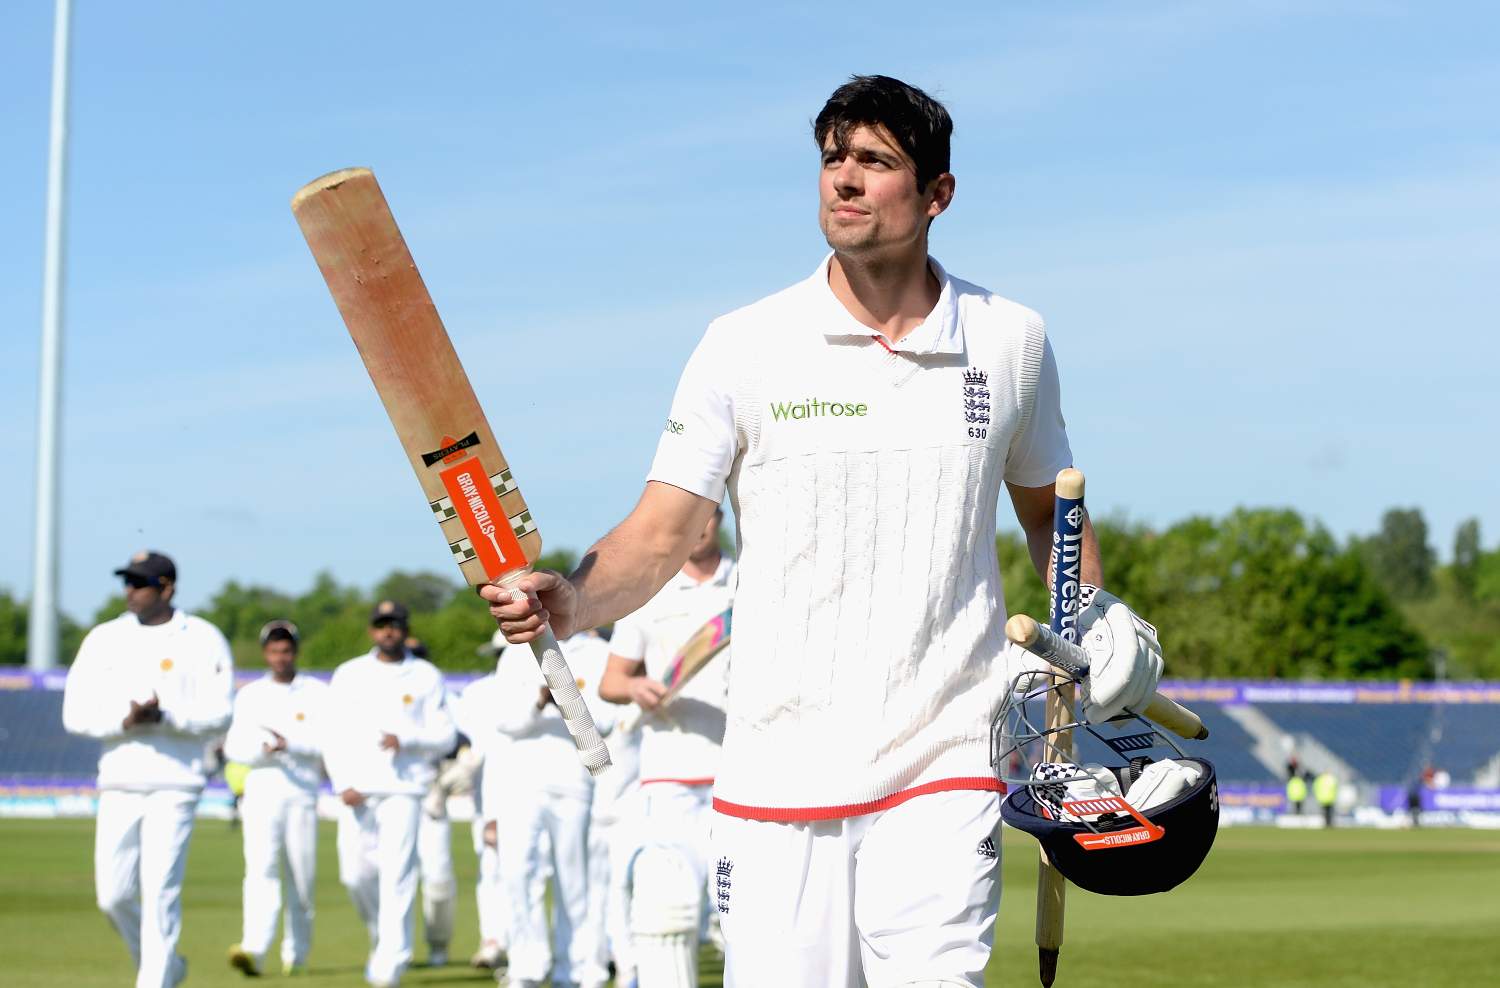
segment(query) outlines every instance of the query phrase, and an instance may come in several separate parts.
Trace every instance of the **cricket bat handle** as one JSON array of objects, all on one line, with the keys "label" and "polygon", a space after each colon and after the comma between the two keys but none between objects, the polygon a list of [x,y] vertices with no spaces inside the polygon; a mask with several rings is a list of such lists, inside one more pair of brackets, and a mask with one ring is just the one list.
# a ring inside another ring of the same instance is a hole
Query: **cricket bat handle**
[{"label": "cricket bat handle", "polygon": [[[1014,615],[1007,622],[1005,630],[1009,640],[1054,665],[1076,676],[1088,675],[1089,659],[1082,647],[1063,638],[1026,615]],[[1203,740],[1209,736],[1209,731],[1191,710],[1158,693],[1152,697],[1140,715],[1186,739]]]},{"label": "cricket bat handle", "polygon": [[[540,635],[531,641],[530,645],[552,697],[577,748],[582,762],[592,776],[597,776],[611,765],[610,753],[580,692],[577,680],[567,663],[560,646],[549,625],[544,625]],[[529,571],[523,570],[495,582],[501,586],[507,586]]]},{"label": "cricket bat handle", "polygon": [[549,627],[544,627],[541,635],[531,641],[530,645],[547,685],[579,752],[581,760],[592,776],[597,776],[611,765],[611,758],[601,735],[583,699],[573,673],[567,664],[557,640]]}]

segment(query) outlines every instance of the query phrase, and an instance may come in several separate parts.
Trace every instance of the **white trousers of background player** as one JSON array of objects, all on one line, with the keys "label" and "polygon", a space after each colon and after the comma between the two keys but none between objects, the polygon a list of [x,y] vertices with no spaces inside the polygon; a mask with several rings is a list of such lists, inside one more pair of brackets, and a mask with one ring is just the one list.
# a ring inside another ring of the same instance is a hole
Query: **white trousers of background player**
[{"label": "white trousers of background player", "polygon": [[[499,818],[497,838],[502,882],[513,911],[512,916],[508,975],[513,986],[545,982],[550,970],[553,983],[577,982],[583,986],[604,985],[608,974],[584,951],[590,935],[582,932],[587,920],[587,831],[590,800],[581,796],[546,793],[507,805]],[[549,865],[555,874],[554,919],[550,943],[545,902],[534,893],[539,879]],[[547,861],[544,837],[551,843],[551,861]]]},{"label": "white trousers of background player", "polygon": [[471,824],[474,850],[477,857],[476,906],[481,945],[493,944],[503,950],[508,949],[510,928],[509,900],[501,884],[498,849],[484,842],[485,821],[477,817]]},{"label": "white trousers of background player", "polygon": [[[675,969],[686,963],[694,965],[704,925],[701,921],[680,932],[686,935],[661,936],[648,912],[642,912],[636,900],[636,881],[650,881],[649,875],[638,876],[636,867],[642,848],[653,847],[668,850],[691,871],[691,888],[696,891],[699,919],[706,917],[702,903],[708,873],[709,829],[714,817],[711,807],[711,785],[690,786],[672,782],[655,782],[643,785],[632,798],[628,812],[623,813],[613,847],[612,881],[615,887],[609,899],[621,913],[610,921],[627,932],[629,939],[628,960],[641,978],[640,988],[656,988],[648,980],[658,969]],[[687,961],[666,956],[674,951],[686,955]],[[648,895],[652,905],[662,902],[662,895]],[[653,929],[651,933],[643,933],[642,920]],[[675,988],[668,978],[666,988]],[[651,956],[641,957],[643,950]]]},{"label": "white trousers of background player", "polygon": [[366,968],[367,981],[396,982],[412,959],[412,937],[419,872],[416,849],[420,812],[419,797],[403,795],[369,796],[361,807],[342,807],[338,823],[338,851],[341,883],[346,887],[371,937],[372,949]]},{"label": "white trousers of background player", "polygon": [[311,945],[314,914],[317,827],[316,794],[273,778],[255,778],[242,799],[241,812],[245,867],[241,945],[260,965],[273,940],[284,903],[285,913],[281,958],[284,968],[307,963]]},{"label": "white trousers of background player", "polygon": [[449,817],[434,818],[424,810],[421,814],[418,832],[418,852],[421,881],[425,938],[430,954],[447,952],[453,933],[457,888],[453,865]]},{"label": "white trousers of background player", "polygon": [[921,795],[888,810],[857,817],[805,823],[774,823],[716,815],[713,826],[715,903],[727,943],[725,988],[755,988],[762,985],[815,988],[882,988],[919,983],[981,987],[990,955],[999,900],[999,793],[955,791]]},{"label": "white trousers of background player", "polygon": [[100,792],[96,825],[95,878],[97,902],[125,943],[136,965],[136,988],[173,988],[183,964],[176,953],[181,927],[181,891],[198,792],[185,790],[139,792],[107,789]]}]

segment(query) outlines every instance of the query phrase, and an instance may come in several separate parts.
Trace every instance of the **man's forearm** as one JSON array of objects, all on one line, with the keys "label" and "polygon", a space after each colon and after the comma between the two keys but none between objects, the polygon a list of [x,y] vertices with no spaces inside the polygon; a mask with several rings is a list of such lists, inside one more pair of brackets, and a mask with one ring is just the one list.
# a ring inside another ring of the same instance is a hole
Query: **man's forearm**
[{"label": "man's forearm", "polygon": [[[1083,538],[1081,553],[1081,577],[1083,582],[1098,586],[1103,586],[1102,561],[1096,534],[1090,519],[1085,515]],[[1052,534],[1052,527],[1050,521],[1045,525],[1038,525],[1026,531],[1028,547],[1034,566],[1045,584],[1050,585],[1050,561]]]},{"label": "man's forearm", "polygon": [[579,594],[575,630],[591,628],[617,620],[639,609],[685,564],[693,545],[715,507],[712,502],[668,485],[650,482],[638,505],[623,522],[592,546],[569,579]]}]

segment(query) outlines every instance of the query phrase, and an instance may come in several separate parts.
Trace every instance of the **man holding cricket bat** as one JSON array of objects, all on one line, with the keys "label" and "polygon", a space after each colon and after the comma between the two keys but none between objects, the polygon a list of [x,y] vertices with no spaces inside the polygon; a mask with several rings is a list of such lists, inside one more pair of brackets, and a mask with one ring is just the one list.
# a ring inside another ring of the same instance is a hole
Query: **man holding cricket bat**
[{"label": "man holding cricket bat", "polygon": [[[572,577],[538,571],[511,589],[482,590],[510,641],[529,641],[549,620],[559,636],[621,617],[639,606],[677,572],[727,487],[734,504],[740,545],[726,734],[714,789],[714,896],[727,942],[726,985],[833,985],[982,984],[998,906],[999,785],[988,762],[988,727],[1016,666],[1036,661],[1006,646],[1004,596],[995,556],[996,508],[1003,484],[1044,576],[1052,527],[1054,477],[1072,458],[1061,411],[1058,372],[1039,315],[949,274],[928,253],[928,228],[953,202],[949,114],[926,94],[889,77],[864,76],[839,87],[816,118],[813,135],[820,154],[818,222],[832,251],[807,280],[712,322],[682,376],[644,493],[631,515],[592,548]],[[1094,662],[1091,702],[1101,707],[1150,695],[1161,665],[1132,634]],[[1098,547],[1087,532],[1082,578],[1098,583]]]}]

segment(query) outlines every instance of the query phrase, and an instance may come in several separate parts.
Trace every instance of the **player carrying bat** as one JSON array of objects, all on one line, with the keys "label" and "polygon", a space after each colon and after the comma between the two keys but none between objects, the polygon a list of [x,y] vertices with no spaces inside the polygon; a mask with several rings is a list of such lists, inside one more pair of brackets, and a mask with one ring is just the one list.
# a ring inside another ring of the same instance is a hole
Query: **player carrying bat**
[{"label": "player carrying bat", "polygon": [[[510,641],[528,641],[550,620],[559,635],[624,616],[674,576],[727,487],[733,500],[740,544],[726,734],[714,789],[714,898],[728,946],[727,985],[982,984],[998,906],[999,784],[989,767],[988,727],[1023,653],[1006,650],[1003,590],[995,556],[996,507],[1004,485],[1040,573],[1047,567],[1056,472],[1071,463],[1054,358],[1038,314],[947,273],[928,253],[929,226],[953,201],[949,114],[926,94],[892,78],[868,75],[839,87],[815,119],[814,136],[820,153],[819,222],[832,252],[805,281],[712,322],[682,376],[644,493],[631,515],[591,549],[571,578],[541,571],[520,582],[521,595],[494,587],[482,591]],[[1121,633],[1094,663],[1089,704],[1104,711],[1148,697],[1160,673],[1160,655],[1142,635]],[[1101,593],[1081,621],[1130,618]],[[1098,582],[1099,551],[1088,533],[1082,575]]]},{"label": "player carrying bat", "polygon": [[679,974],[694,977],[703,900],[710,868],[708,842],[710,799],[724,732],[727,655],[719,655],[705,671],[695,676],[667,708],[659,708],[666,690],[661,681],[678,650],[706,622],[728,609],[734,589],[734,563],[720,552],[718,540],[722,511],[715,510],[694,544],[685,565],[645,606],[616,624],[600,696],[616,703],[636,702],[649,711],[641,724],[640,791],[616,841],[616,867],[612,877],[617,899],[623,901],[629,940],[625,964],[635,970],[641,988],[677,988]]}]

